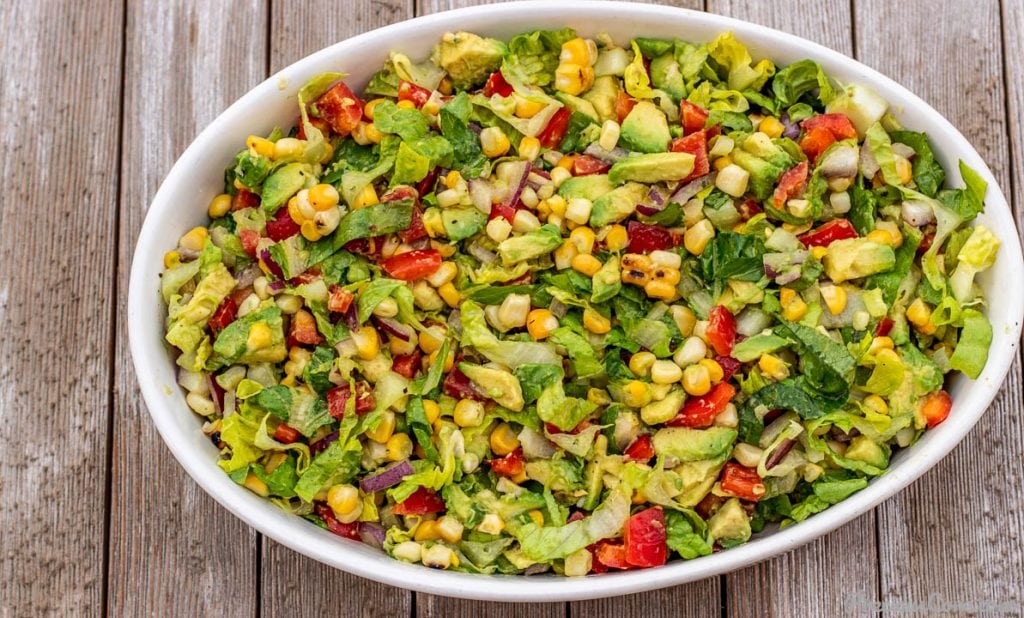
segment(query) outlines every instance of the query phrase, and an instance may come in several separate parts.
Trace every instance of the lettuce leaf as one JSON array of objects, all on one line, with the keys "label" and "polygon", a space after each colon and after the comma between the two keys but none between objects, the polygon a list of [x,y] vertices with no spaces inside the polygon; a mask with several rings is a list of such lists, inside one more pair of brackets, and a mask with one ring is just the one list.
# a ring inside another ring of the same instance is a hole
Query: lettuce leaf
[{"label": "lettuce leaf", "polygon": [[508,43],[508,52],[501,66],[501,72],[507,79],[520,81],[542,87],[553,85],[555,72],[558,66],[561,47],[564,43],[576,37],[576,32],[571,27],[558,30],[539,30],[514,36]]},{"label": "lettuce leaf", "polygon": [[708,45],[709,56],[725,73],[725,80],[731,89],[739,91],[749,88],[759,90],[775,73],[775,65],[769,60],[765,58],[752,67],[752,59],[745,46],[738,42],[730,31],[720,35]]},{"label": "lettuce leaf", "polygon": [[514,371],[519,366],[525,364],[548,364],[561,366],[562,358],[550,344],[535,342],[507,341],[499,340],[490,330],[486,322],[483,310],[477,303],[467,300],[461,304],[461,324],[462,328],[461,343],[472,347],[489,360],[504,366]]},{"label": "lettuce leaf", "polygon": [[542,527],[532,522],[521,527],[515,533],[524,554],[529,558],[538,562],[545,562],[556,559],[561,559],[602,539],[618,535],[628,520],[630,508],[629,489],[624,486],[612,491],[604,502],[589,516],[562,526],[550,526]]},{"label": "lettuce leaf", "polygon": [[977,379],[986,364],[993,335],[991,323],[984,315],[973,309],[965,309],[961,315],[964,325],[959,334],[957,346],[949,360],[951,368],[962,372],[973,379]]},{"label": "lettuce leaf", "polygon": [[819,90],[817,97],[822,105],[826,105],[835,97],[835,92],[829,80],[818,63],[808,58],[789,65],[779,70],[775,75],[772,81],[772,90],[776,98],[782,106],[789,107],[799,102],[804,95],[812,93],[815,89]]}]

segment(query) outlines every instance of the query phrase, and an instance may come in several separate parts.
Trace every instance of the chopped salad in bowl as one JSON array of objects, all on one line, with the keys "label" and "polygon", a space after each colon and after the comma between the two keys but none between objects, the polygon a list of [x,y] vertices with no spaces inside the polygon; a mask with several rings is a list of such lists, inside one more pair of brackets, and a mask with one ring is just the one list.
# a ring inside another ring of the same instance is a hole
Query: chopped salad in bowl
[{"label": "chopped salad in bowl", "polygon": [[299,90],[296,125],[249,137],[225,172],[224,192],[209,204],[210,224],[188,231],[165,258],[160,290],[168,309],[165,340],[177,351],[178,380],[221,455],[219,465],[235,482],[338,535],[377,546],[399,560],[472,573],[584,575],[692,559],[742,544],[766,526],[795,524],[848,497],[887,471],[891,456],[955,412],[943,379],[954,371],[976,378],[985,366],[993,332],[974,276],[994,264],[1000,243],[986,227],[969,224],[983,210],[986,182],[961,162],[966,188],[949,188],[926,134],[904,129],[872,89],[834,83],[810,58],[784,66],[754,58],[730,32],[704,44],[636,37],[621,47],[609,38],[584,39],[568,29],[531,31],[502,42],[467,32],[447,33],[423,63],[395,52],[358,94],[338,72],[318,75]]}]

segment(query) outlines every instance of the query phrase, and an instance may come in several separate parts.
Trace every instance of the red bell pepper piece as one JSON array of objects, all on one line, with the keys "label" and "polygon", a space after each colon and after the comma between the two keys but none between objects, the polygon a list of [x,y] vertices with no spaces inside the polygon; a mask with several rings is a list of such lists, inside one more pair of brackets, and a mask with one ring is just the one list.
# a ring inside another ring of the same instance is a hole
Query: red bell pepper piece
[{"label": "red bell pepper piece", "polygon": [[615,108],[618,121],[621,124],[638,102],[622,90],[618,90],[616,97]]},{"label": "red bell pepper piece", "polygon": [[446,508],[442,499],[438,497],[435,491],[421,486],[405,500],[395,505],[392,512],[398,515],[419,515],[444,512]]},{"label": "red bell pepper piece", "polygon": [[664,250],[672,248],[675,244],[673,236],[667,229],[657,225],[641,223],[637,221],[629,221],[627,225],[627,236],[629,240],[627,251],[631,253],[647,253],[657,250]]},{"label": "red bell pepper piece", "polygon": [[[344,384],[327,391],[328,412],[337,420],[341,420],[344,416],[348,402],[351,396],[351,389],[349,384]],[[355,382],[356,388],[355,412],[358,416],[374,410],[375,402],[372,388],[364,381]]]},{"label": "red bell pepper piece", "polygon": [[208,322],[211,331],[215,336],[230,324],[236,319],[238,306],[235,300],[230,296],[222,302]]},{"label": "red bell pepper piece", "polygon": [[511,478],[521,474],[525,471],[525,462],[522,448],[518,448],[501,458],[491,459],[488,463],[494,473],[500,476]]},{"label": "red bell pepper piece", "polygon": [[729,462],[724,466],[720,482],[721,488],[723,492],[746,500],[757,501],[765,494],[765,488],[762,480],[755,469],[733,462]]},{"label": "red bell pepper piece", "polygon": [[653,448],[651,436],[648,434],[641,434],[625,449],[624,456],[626,461],[637,461],[645,463],[654,457],[655,453]]},{"label": "red bell pepper piece", "polygon": [[442,260],[439,252],[434,249],[421,249],[399,254],[386,259],[381,264],[383,269],[391,278],[407,281],[411,281],[431,275],[440,268]]},{"label": "red bell pepper piece", "polygon": [[562,107],[552,117],[546,126],[537,137],[543,147],[548,148],[558,148],[565,136],[568,126],[571,114],[569,109]]},{"label": "red bell pepper piece", "polygon": [[611,164],[590,155],[583,154],[576,156],[573,160],[573,176],[585,176],[595,174],[602,174],[610,170]]},{"label": "red bell pepper piece", "polygon": [[328,300],[328,311],[336,313],[344,313],[348,310],[355,298],[353,293],[337,285],[332,285],[329,289],[330,294]]},{"label": "red bell pepper piece", "polygon": [[811,161],[815,162],[820,155],[832,144],[836,141],[835,137],[830,130],[820,127],[815,127],[810,130],[805,132],[799,143],[800,148]]},{"label": "red bell pepper piece", "polygon": [[895,324],[893,320],[887,317],[882,317],[876,327],[875,336],[881,337],[884,336],[888,336],[892,330]]},{"label": "red bell pepper piece", "polygon": [[709,115],[708,112],[701,107],[686,100],[682,100],[680,104],[680,119],[685,135],[699,131],[704,128]]},{"label": "red bell pepper piece", "polygon": [[741,363],[733,357],[726,355],[716,355],[714,360],[719,364],[723,371],[723,376],[721,381],[727,381],[739,370]]},{"label": "red bell pepper piece", "polygon": [[[309,116],[308,119],[310,124],[321,132],[324,137],[329,137],[331,129],[330,125],[325,119]],[[298,127],[296,137],[301,140],[306,140],[307,136],[305,130],[305,125],[301,122],[301,118],[299,118],[296,123]]]},{"label": "red bell pepper piece", "polygon": [[[592,551],[594,560],[593,559],[594,570],[600,572],[606,572],[609,568],[618,569],[628,569],[632,567],[626,558],[626,547],[621,543],[617,543],[606,540],[602,540],[597,543]],[[597,565],[604,567],[604,571],[598,571]]]},{"label": "red bell pepper piece", "polygon": [[829,113],[810,117],[801,122],[801,127],[805,132],[809,132],[815,129],[824,129],[830,132],[836,140],[850,139],[854,139],[858,137],[856,129],[850,120],[846,115],[838,113]]},{"label": "red bell pepper piece", "polygon": [[267,236],[272,240],[276,242],[292,237],[299,233],[300,227],[291,217],[287,208],[279,208],[272,219],[266,222],[266,228]]},{"label": "red bell pepper piece", "polygon": [[492,204],[488,219],[489,221],[499,217],[504,218],[508,223],[513,223],[517,209],[516,205],[510,205],[499,202]]},{"label": "red bell pepper piece", "polygon": [[325,524],[329,531],[340,536],[354,540],[361,540],[358,533],[359,527],[358,521],[346,524],[338,521],[330,507],[324,503],[315,503],[314,508],[315,513]]},{"label": "red bell pepper piece", "polygon": [[288,339],[288,343],[289,347],[296,345],[316,345],[324,341],[317,329],[317,325],[314,316],[309,312],[305,310],[301,310],[291,317]]},{"label": "red bell pepper piece", "polygon": [[800,236],[799,239],[802,243],[810,247],[819,246],[826,247],[835,241],[845,239],[858,238],[857,231],[849,221],[845,219],[835,219],[824,224]]},{"label": "red bell pepper piece", "polygon": [[729,382],[721,381],[710,390],[706,395],[688,398],[677,416],[667,422],[667,426],[681,426],[697,428],[707,427],[711,425],[715,417],[723,411],[736,393],[736,389]]},{"label": "red bell pepper piece", "polygon": [[260,196],[241,187],[232,198],[231,211],[235,211],[247,208],[251,208],[259,206],[261,204],[261,200]]},{"label": "red bell pepper piece", "polygon": [[496,94],[502,97],[508,97],[514,92],[514,88],[506,81],[500,71],[495,71],[488,79],[483,89],[483,95],[489,97]]},{"label": "red bell pepper piece", "polygon": [[651,567],[665,564],[668,552],[666,540],[667,536],[663,509],[658,505],[630,516],[624,531],[625,559],[630,565],[641,567]]},{"label": "red bell pepper piece", "polygon": [[239,236],[243,249],[251,258],[255,259],[257,256],[258,244],[260,239],[260,235],[258,231],[250,229],[244,229],[239,231]]},{"label": "red bell pepper piece", "polygon": [[921,416],[925,419],[928,428],[932,428],[944,421],[950,414],[952,403],[950,395],[945,390],[941,390],[928,395],[921,408]]},{"label": "red bell pepper piece", "polygon": [[707,145],[707,133],[703,130],[699,130],[688,135],[676,139],[672,141],[670,148],[671,152],[689,153],[695,157],[693,170],[689,175],[681,180],[681,182],[687,182],[691,180],[705,175],[710,172],[710,168]]},{"label": "red bell pepper piece", "polygon": [[785,172],[781,177],[773,195],[773,203],[776,208],[782,208],[786,201],[791,198],[797,197],[803,190],[807,180],[809,166],[807,161],[802,161],[796,166]]},{"label": "red bell pepper piece", "polygon": [[431,91],[411,82],[401,80],[398,89],[398,101],[403,101],[407,100],[413,102],[417,109],[421,108],[431,96]]},{"label": "red bell pepper piece", "polygon": [[277,427],[274,432],[273,438],[277,441],[286,444],[291,444],[296,442],[300,439],[301,435],[299,431],[285,423],[281,423]]},{"label": "red bell pepper piece", "polygon": [[716,305],[709,314],[709,321],[706,333],[708,341],[717,354],[725,356],[730,355],[736,339],[736,320],[732,313],[722,305]]},{"label": "red bell pepper piece", "polygon": [[339,82],[318,98],[314,104],[319,117],[329,124],[333,132],[343,137],[348,136],[361,120],[363,115],[363,104],[344,82]]},{"label": "red bell pepper piece", "polygon": [[418,348],[409,354],[396,356],[393,360],[392,367],[392,371],[399,374],[408,379],[413,379],[420,368],[422,355]]},{"label": "red bell pepper piece", "polygon": [[439,167],[435,167],[417,184],[416,188],[418,196],[422,196],[434,192],[439,172]]},{"label": "red bell pepper piece", "polygon": [[415,204],[412,209],[410,224],[408,228],[402,231],[397,234],[404,243],[413,243],[428,236],[427,231],[423,222],[422,211],[419,205]]}]

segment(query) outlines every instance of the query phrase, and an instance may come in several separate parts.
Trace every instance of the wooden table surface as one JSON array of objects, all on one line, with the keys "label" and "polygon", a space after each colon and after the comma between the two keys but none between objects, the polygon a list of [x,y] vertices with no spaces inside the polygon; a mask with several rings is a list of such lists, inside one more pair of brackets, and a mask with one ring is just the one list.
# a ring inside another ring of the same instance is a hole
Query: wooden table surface
[{"label": "wooden table surface", "polygon": [[[345,615],[390,616],[764,616],[945,615],[1020,615],[1024,608],[1024,443],[1021,364],[1015,362],[1000,397],[962,444],[935,469],[875,510],[799,550],[732,574],[642,595],[571,604],[505,605],[461,601],[400,590],[333,570],[264,538],[218,506],[186,476],[158,437],[139,395],[127,348],[125,303],[131,254],[148,204],[169,168],[195,135],[234,100],[285,65],[336,41],[383,25],[467,3],[456,0],[348,0],[305,2],[286,0],[135,0],[96,2],[77,0],[0,2],[0,158],[5,188],[0,193],[0,454],[0,616],[80,615],[161,616]],[[951,120],[985,157],[1019,216],[1024,208],[1024,55],[1024,3],[1020,0],[790,0],[759,3],[735,0],[675,0],[679,5],[738,17],[798,34],[861,60],[909,87]]]}]

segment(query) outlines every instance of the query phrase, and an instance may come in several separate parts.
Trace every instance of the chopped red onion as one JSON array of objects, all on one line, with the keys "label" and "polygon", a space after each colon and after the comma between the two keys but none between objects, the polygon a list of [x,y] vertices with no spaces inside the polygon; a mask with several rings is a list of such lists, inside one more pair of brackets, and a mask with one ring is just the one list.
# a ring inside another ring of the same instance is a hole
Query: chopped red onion
[{"label": "chopped red onion", "polygon": [[798,124],[791,121],[787,111],[782,113],[781,121],[784,126],[783,135],[790,139],[798,139],[800,132],[800,128]]},{"label": "chopped red onion", "polygon": [[671,195],[668,201],[683,205],[695,196],[712,182],[712,175],[705,175],[694,180],[682,186]]},{"label": "chopped red onion", "polygon": [[870,149],[868,141],[866,139],[860,150],[859,159],[859,169],[861,174],[867,179],[873,178],[881,168]]},{"label": "chopped red onion", "polygon": [[254,281],[263,273],[256,264],[251,264],[236,275],[236,289],[242,289],[247,288],[252,286]]},{"label": "chopped red onion", "polygon": [[217,414],[222,415],[224,410],[225,396],[225,391],[216,381],[212,374],[206,374],[212,401],[213,401]]},{"label": "chopped red onion", "polygon": [[367,493],[371,493],[384,490],[399,484],[405,476],[411,475],[414,471],[409,461],[407,459],[396,463],[386,468],[382,471],[372,476],[369,476],[360,481],[360,488]]},{"label": "chopped red onion", "polygon": [[373,547],[382,548],[386,537],[386,531],[383,527],[371,522],[359,522],[358,532],[362,542]]},{"label": "chopped red onion", "polygon": [[497,258],[496,254],[485,248],[478,243],[472,241],[466,248],[467,253],[468,253],[483,264],[488,264],[494,262]]},{"label": "chopped red onion", "polygon": [[826,178],[849,178],[857,175],[860,157],[857,148],[853,146],[838,146],[830,150],[830,151],[818,165],[822,175]]},{"label": "chopped red onion", "polygon": [[404,341],[408,342],[413,335],[412,328],[398,321],[391,318],[384,318],[374,317],[375,324],[389,335]]},{"label": "chopped red onion", "polygon": [[315,456],[327,448],[327,447],[338,439],[339,435],[339,431],[335,431],[314,442],[309,445],[311,456]]},{"label": "chopped red onion", "polygon": [[447,322],[449,328],[456,336],[461,335],[462,331],[461,324],[461,313],[459,309],[455,309],[449,314]]},{"label": "chopped red onion", "polygon": [[905,200],[901,206],[901,212],[903,220],[913,227],[921,227],[935,220],[934,210],[930,204],[922,200]]},{"label": "chopped red onion", "polygon": [[624,148],[617,147],[610,150],[606,150],[600,146],[597,142],[593,142],[584,150],[584,154],[594,157],[601,160],[606,163],[614,163],[626,157],[629,153]]},{"label": "chopped red onion", "polygon": [[765,468],[769,470],[779,464],[791,450],[797,441],[791,438],[783,441],[768,457],[765,462]]},{"label": "chopped red onion", "polygon": [[283,272],[279,265],[272,259],[269,249],[264,249],[260,251],[260,259],[266,266],[268,270],[270,270],[273,275],[279,279],[284,279]]},{"label": "chopped red onion", "polygon": [[894,142],[892,145],[892,150],[894,154],[902,157],[908,160],[912,160],[917,154],[915,150],[908,145],[898,142]]}]

